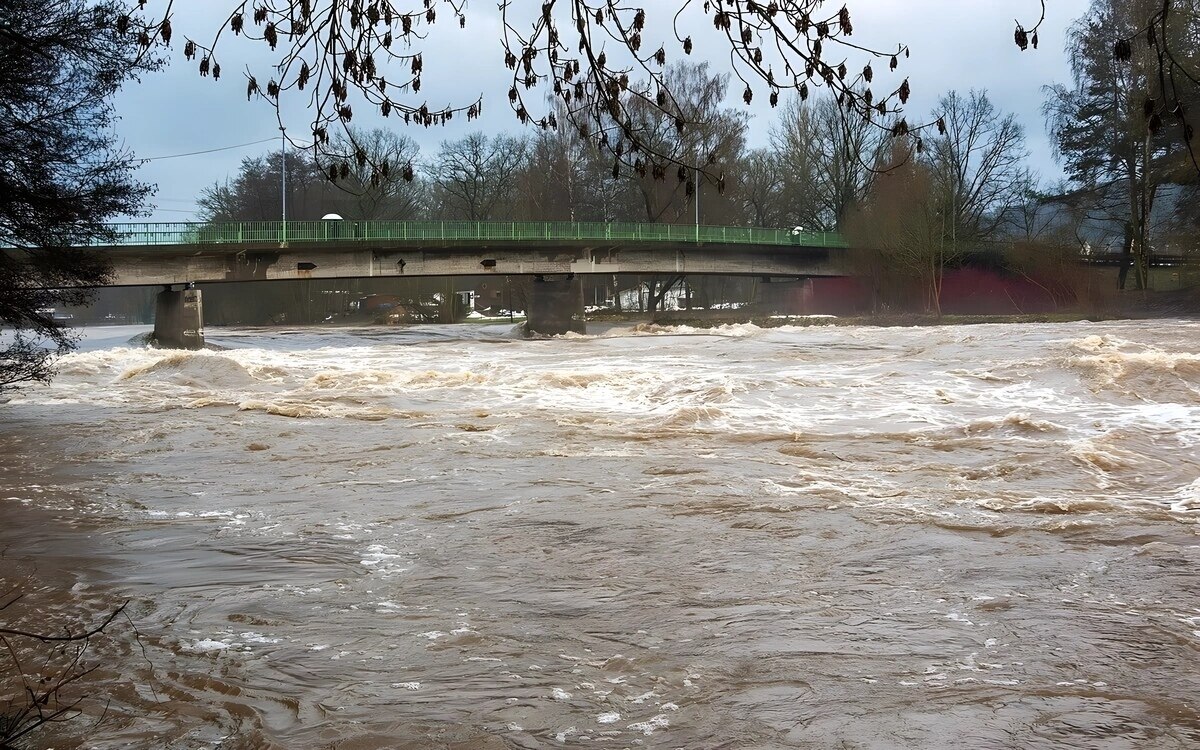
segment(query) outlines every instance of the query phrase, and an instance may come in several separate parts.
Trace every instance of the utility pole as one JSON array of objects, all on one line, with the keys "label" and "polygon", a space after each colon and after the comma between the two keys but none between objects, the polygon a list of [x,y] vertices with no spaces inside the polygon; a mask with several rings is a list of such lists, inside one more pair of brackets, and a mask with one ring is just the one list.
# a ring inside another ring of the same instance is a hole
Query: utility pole
[{"label": "utility pole", "polygon": [[287,187],[286,159],[287,151],[286,144],[286,126],[280,126],[281,136],[281,191],[282,213],[282,224],[281,247],[287,247],[287,213],[286,209]]}]

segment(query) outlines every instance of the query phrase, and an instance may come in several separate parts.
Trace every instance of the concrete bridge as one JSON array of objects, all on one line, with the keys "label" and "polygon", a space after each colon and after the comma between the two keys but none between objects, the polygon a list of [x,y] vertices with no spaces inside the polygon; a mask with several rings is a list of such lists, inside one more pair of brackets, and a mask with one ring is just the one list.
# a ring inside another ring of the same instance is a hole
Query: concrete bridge
[{"label": "concrete bridge", "polygon": [[609,223],[436,221],[396,222],[331,220],[310,222],[154,223],[113,225],[112,242],[95,247],[113,263],[116,286],[161,285],[169,288],[158,296],[155,335],[166,345],[197,349],[204,344],[201,292],[190,287],[195,283],[311,279],[480,275],[526,275],[535,278],[527,316],[529,331],[548,335],[584,330],[581,274],[706,274],[801,278],[846,275],[845,241],[835,233],[739,227]]}]

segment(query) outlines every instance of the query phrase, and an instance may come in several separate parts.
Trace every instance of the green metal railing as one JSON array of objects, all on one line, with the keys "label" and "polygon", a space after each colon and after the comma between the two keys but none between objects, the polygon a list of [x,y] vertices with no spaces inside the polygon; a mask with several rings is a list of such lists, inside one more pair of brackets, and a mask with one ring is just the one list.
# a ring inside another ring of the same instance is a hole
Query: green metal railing
[{"label": "green metal railing", "polygon": [[845,248],[846,241],[837,233],[765,228],[652,224],[585,222],[380,221],[288,221],[288,223],[268,222],[191,223],[187,222],[111,224],[116,237],[110,242],[97,242],[96,246],[163,246],[244,243],[375,242],[421,242],[469,243],[474,241],[505,242],[535,241],[554,242],[592,241],[745,244],[800,247]]}]

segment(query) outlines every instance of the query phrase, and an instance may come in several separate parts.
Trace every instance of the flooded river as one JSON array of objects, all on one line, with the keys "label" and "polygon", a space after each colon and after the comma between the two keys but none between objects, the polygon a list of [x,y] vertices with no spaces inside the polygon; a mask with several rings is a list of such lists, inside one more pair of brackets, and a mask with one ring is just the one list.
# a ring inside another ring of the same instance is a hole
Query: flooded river
[{"label": "flooded river", "polygon": [[207,331],[218,352],[162,352],[129,344],[133,329],[96,329],[51,386],[30,388],[0,407],[0,546],[6,583],[31,573],[15,616],[54,624],[126,599],[142,645],[125,636],[96,647],[105,667],[89,683],[110,702],[103,722],[69,724],[55,747],[494,748],[590,747],[741,748],[1200,748],[1200,322],[1140,322],[918,328],[602,329],[587,337],[523,342],[505,326]]}]

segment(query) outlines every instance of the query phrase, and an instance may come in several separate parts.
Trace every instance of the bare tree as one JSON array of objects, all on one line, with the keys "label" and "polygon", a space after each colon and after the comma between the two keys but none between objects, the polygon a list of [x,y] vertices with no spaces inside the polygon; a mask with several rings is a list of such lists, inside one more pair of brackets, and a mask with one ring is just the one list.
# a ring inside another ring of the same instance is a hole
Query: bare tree
[{"label": "bare tree", "polygon": [[[569,126],[631,167],[640,156],[650,172],[662,175],[691,155],[657,151],[634,107],[655,107],[684,131],[697,123],[681,116],[666,71],[669,63],[691,54],[698,43],[716,46],[718,58],[727,55],[746,104],[759,94],[775,104],[789,90],[806,97],[811,89],[826,88],[847,109],[905,136],[916,129],[897,116],[910,94],[909,82],[894,73],[909,52],[904,44],[873,50],[852,40],[855,31],[849,6],[820,0],[695,2],[688,0],[638,5],[619,0],[552,0],[527,6],[500,0],[502,53],[514,76],[506,97],[518,121],[550,128],[559,124],[555,108],[531,105],[548,95],[564,106]],[[330,154],[330,129],[350,123],[358,105],[421,127],[444,124],[456,116],[478,117],[484,102],[472,94],[456,105],[432,108],[420,95],[425,62],[420,46],[441,18],[466,28],[469,14],[465,0],[285,0],[263,3],[232,0],[225,21],[210,35],[203,29],[187,30],[183,51],[202,76],[220,77],[226,41],[239,35],[269,46],[275,55],[268,69],[246,72],[247,95],[263,97],[277,109],[289,95],[308,98],[314,147]],[[171,10],[174,0],[138,0],[137,9],[121,19],[118,28],[147,46],[172,39]],[[711,39],[693,38],[682,31],[696,23],[711,27]],[[648,81],[648,93],[630,93],[633,80]]]},{"label": "bare tree", "polygon": [[763,227],[780,226],[787,222],[790,212],[784,187],[787,181],[786,169],[774,152],[767,149],[754,149],[743,155],[737,166],[737,180],[733,195],[742,206],[745,220],[753,226]]},{"label": "bare tree", "polygon": [[[726,187],[726,174],[744,150],[747,116],[724,105],[730,76],[713,74],[708,64],[679,63],[667,67],[662,78],[673,95],[659,106],[649,104],[650,99],[666,97],[666,88],[654,94],[652,83],[644,81],[633,86],[626,95],[629,118],[642,137],[642,148],[665,157],[671,163],[680,165],[668,174],[664,164],[636,155],[632,158],[632,177],[641,191],[646,221],[673,223],[693,218],[698,196],[708,223],[718,223],[720,215],[732,213],[731,206],[718,199]],[[614,177],[629,172],[621,169],[622,146],[617,144],[613,169]],[[692,123],[691,127],[679,129],[680,120]],[[688,169],[684,164],[703,165],[701,169]]]},{"label": "bare tree", "polygon": [[785,171],[785,189],[791,209],[790,223],[816,229],[837,230],[848,211],[863,199],[875,176],[874,168],[885,152],[886,134],[866,120],[854,117],[846,118],[834,100],[823,97],[806,102],[795,98],[789,100],[782,111],[780,121],[772,131],[772,144]]},{"label": "bare tree", "polygon": [[338,201],[346,218],[373,220],[402,220],[413,219],[424,210],[427,199],[426,187],[414,179],[414,165],[419,157],[420,147],[410,137],[382,128],[367,130],[351,127],[344,135],[337,137],[336,150],[362,155],[349,164],[347,178],[335,180],[344,193]]},{"label": "bare tree", "polygon": [[202,190],[197,202],[201,219],[208,222],[247,221],[280,221],[282,214],[282,158],[287,160],[287,201],[289,218],[299,220],[313,220],[334,209],[339,191],[328,180],[311,155],[301,151],[290,150],[283,158],[277,153],[243,159],[235,176],[222,183],[216,183]]},{"label": "bare tree", "polygon": [[933,138],[926,149],[923,160],[929,167],[940,212],[946,219],[946,232],[952,247],[994,236],[1006,221],[1010,211],[1022,205],[1032,189],[1033,179],[1026,163],[1028,156],[1023,129],[1012,114],[1001,115],[984,91],[973,90],[965,96],[953,91],[941,98],[939,104],[941,134]]},{"label": "bare tree", "polygon": [[943,219],[934,189],[934,177],[928,166],[897,143],[886,162],[880,164],[880,173],[862,204],[848,214],[845,230],[852,247],[864,249],[853,258],[861,273],[872,281],[876,303],[905,304],[907,288],[912,284],[919,291],[923,309],[940,316],[940,297],[944,269],[956,260],[954,248],[947,244],[942,229]]},{"label": "bare tree", "polygon": [[433,196],[437,212],[447,218],[473,220],[487,220],[510,217],[515,194],[515,177],[525,163],[526,153],[526,141],[507,135],[498,135],[490,138],[479,131],[458,140],[443,142],[435,160],[426,168],[434,187]]}]

